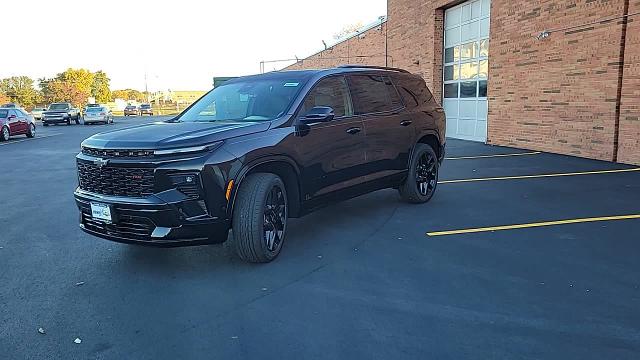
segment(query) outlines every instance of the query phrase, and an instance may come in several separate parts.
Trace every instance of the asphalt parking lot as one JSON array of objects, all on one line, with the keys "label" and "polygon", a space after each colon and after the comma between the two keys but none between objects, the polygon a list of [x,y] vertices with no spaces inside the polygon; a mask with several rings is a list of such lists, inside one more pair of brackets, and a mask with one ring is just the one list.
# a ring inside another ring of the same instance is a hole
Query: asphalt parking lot
[{"label": "asphalt parking lot", "polygon": [[81,233],[72,194],[76,185],[75,158],[81,140],[96,132],[154,120],[153,118],[116,118],[116,125],[39,127],[36,139],[19,138],[0,144],[0,359],[257,359],[640,359],[640,172],[632,166],[449,140],[438,191],[431,203],[416,206],[399,202],[395,190],[381,191],[329,207],[291,223],[283,252],[273,264],[249,265],[234,258],[221,246],[163,249],[116,244]]}]

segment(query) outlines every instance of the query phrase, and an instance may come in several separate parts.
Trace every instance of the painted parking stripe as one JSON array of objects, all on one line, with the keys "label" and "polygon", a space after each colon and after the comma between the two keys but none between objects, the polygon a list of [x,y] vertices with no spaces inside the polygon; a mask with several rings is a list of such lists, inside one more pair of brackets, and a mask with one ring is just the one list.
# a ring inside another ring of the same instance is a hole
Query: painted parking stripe
[{"label": "painted parking stripe", "polygon": [[560,177],[572,176],[589,175],[606,174],[617,173],[636,172],[640,171],[640,168],[631,168],[629,169],[617,169],[611,170],[589,171],[582,172],[560,173],[545,174],[533,175],[511,176],[498,177],[480,178],[463,179],[451,180],[447,180],[439,181],[438,184],[442,184],[465,183],[469,182],[492,181],[508,180],[529,179],[539,178]]},{"label": "painted parking stripe", "polygon": [[473,159],[492,158],[507,157],[520,156],[524,156],[537,155],[542,153],[537,151],[536,152],[514,153],[500,154],[488,155],[468,156],[452,157],[448,157],[444,159],[446,160],[460,160]]},{"label": "painted parking stripe", "polygon": [[634,214],[630,215],[610,216],[602,217],[582,218],[542,222],[507,225],[487,227],[473,228],[454,230],[432,232],[428,232],[427,235],[431,237],[440,236],[465,234],[474,233],[489,232],[509,230],[542,227],[561,225],[596,222],[609,221],[640,219],[640,214]]},{"label": "painted parking stripe", "polygon": [[33,138],[28,138],[17,140],[11,140],[4,142],[0,143],[0,146],[8,145],[18,143],[40,139],[61,135],[61,133],[54,133],[56,134],[51,134],[40,136],[37,135]]}]

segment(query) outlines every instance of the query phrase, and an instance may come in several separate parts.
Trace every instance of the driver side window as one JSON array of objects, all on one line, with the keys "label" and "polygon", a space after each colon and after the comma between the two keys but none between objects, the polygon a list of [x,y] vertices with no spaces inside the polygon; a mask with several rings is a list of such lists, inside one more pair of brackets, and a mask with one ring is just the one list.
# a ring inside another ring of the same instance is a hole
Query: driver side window
[{"label": "driver side window", "polygon": [[322,106],[333,108],[336,118],[353,116],[353,109],[348,87],[344,76],[335,76],[321,80],[311,91],[305,98],[300,115],[306,115],[313,107]]}]

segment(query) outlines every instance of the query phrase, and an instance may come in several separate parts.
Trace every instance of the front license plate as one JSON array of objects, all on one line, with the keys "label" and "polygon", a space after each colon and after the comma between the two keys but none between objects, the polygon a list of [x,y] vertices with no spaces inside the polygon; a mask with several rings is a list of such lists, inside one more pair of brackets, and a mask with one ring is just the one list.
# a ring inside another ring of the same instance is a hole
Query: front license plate
[{"label": "front license plate", "polygon": [[91,206],[92,217],[96,219],[99,219],[104,221],[111,222],[112,220],[111,210],[109,205],[98,203],[93,203],[92,201]]}]

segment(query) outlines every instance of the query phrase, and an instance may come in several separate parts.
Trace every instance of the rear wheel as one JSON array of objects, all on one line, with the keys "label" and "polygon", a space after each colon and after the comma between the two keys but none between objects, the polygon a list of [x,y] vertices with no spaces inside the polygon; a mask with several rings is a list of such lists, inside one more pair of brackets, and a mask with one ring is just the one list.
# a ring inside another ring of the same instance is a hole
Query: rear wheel
[{"label": "rear wheel", "polygon": [[426,203],[432,198],[436,190],[438,180],[439,164],[435,151],[431,146],[424,144],[417,144],[415,148],[410,167],[406,180],[399,188],[400,195],[403,200],[410,203]]},{"label": "rear wheel", "polygon": [[233,233],[232,246],[239,257],[247,262],[258,263],[265,263],[274,260],[279,254],[282,248],[286,233],[288,210],[288,203],[286,191],[283,181],[276,175],[268,173],[257,173],[249,175],[239,188],[233,214]]},{"label": "rear wheel", "polygon": [[7,126],[3,126],[0,132],[0,141],[5,141],[9,140],[10,134],[9,129]]},{"label": "rear wheel", "polygon": [[36,130],[35,124],[30,124],[29,127],[29,129],[26,135],[29,138],[33,138],[35,136]]},{"label": "rear wheel", "polygon": [[71,125],[71,120],[69,117],[66,121],[67,126],[68,125]]},{"label": "rear wheel", "polygon": [[76,115],[75,122],[76,125],[79,125],[80,123],[80,115],[78,115],[80,114]]}]

